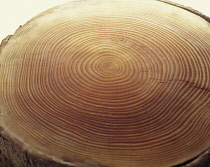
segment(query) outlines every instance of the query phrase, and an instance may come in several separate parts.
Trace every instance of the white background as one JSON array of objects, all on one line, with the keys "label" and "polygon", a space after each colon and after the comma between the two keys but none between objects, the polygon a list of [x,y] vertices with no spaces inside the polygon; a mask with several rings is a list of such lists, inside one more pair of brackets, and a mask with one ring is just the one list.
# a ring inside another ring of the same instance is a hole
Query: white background
[{"label": "white background", "polygon": [[[8,35],[12,35],[19,26],[24,24],[34,16],[35,16],[45,10],[58,5],[71,1],[72,0],[0,0],[0,41]],[[210,0],[172,0],[170,1],[176,2],[182,4],[186,6],[189,6],[201,12],[206,15],[210,16]]]}]

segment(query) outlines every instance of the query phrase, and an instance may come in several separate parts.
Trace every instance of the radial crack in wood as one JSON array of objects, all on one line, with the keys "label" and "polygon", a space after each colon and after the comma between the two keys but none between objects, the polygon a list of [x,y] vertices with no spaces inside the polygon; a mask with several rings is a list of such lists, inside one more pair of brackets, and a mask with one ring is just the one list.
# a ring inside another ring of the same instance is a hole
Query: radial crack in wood
[{"label": "radial crack in wood", "polygon": [[48,10],[33,18],[15,32],[13,36],[8,36],[0,45],[0,125],[3,129],[0,137],[1,151],[1,160],[4,164],[8,163],[7,159],[13,159],[9,165],[38,167],[50,165],[59,166],[63,165],[75,167],[164,167],[181,165],[191,166],[202,165],[208,167],[209,155],[207,150],[210,146],[210,27],[209,18],[194,10],[165,0],[113,0],[89,0],[85,1],[74,1]]}]

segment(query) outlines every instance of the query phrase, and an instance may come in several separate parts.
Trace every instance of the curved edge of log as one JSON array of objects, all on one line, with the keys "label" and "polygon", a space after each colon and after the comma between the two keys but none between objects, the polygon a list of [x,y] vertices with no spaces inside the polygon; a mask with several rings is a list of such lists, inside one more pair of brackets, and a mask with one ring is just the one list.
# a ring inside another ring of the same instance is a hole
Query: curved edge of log
[{"label": "curved edge of log", "polygon": [[200,155],[194,160],[190,163],[185,165],[185,166],[182,167],[210,167],[210,148],[204,152]]},{"label": "curved edge of log", "polygon": [[[9,41],[10,39],[13,35],[9,35],[3,39],[0,44],[0,54],[1,56],[1,52],[3,51],[3,49]],[[22,26],[21,24],[14,33],[15,34]]]},{"label": "curved edge of log", "polygon": [[196,157],[181,164],[173,166],[171,167],[210,167],[210,148],[208,148],[208,149]]},{"label": "curved edge of log", "polygon": [[[26,149],[24,149],[23,144],[22,144],[15,139],[11,137],[7,134],[6,133],[2,127],[0,125],[0,167],[20,167],[18,166],[25,167],[49,167],[47,166],[54,167],[77,167],[74,165],[70,165],[62,164],[54,160],[47,157],[41,157],[41,155],[37,154],[34,152],[30,152]],[[177,165],[171,167],[210,167],[210,148],[207,149],[207,150],[192,159]],[[190,12],[200,17],[210,23],[210,17],[205,15],[197,10],[194,9],[190,7],[166,0],[155,0],[175,6]],[[0,55],[1,57],[1,53],[8,42],[13,35],[8,35],[8,36],[4,38],[0,44]],[[22,26],[20,25],[18,29],[15,32],[19,30]],[[36,17],[36,16],[32,18],[32,19]],[[27,24],[28,22],[24,23]]]},{"label": "curved edge of log", "polygon": [[210,23],[210,16],[205,15],[201,12],[190,7],[183,5],[173,2],[166,0],[155,0],[158,1],[168,4],[175,6],[190,12],[200,17],[205,20],[209,23]]},{"label": "curved edge of log", "polygon": [[[54,160],[47,157],[40,157],[42,156],[33,152],[30,152],[22,146],[22,144],[16,140],[12,138],[7,134],[4,131],[2,127],[0,127],[0,167],[50,167],[78,167],[74,165],[69,165],[60,163]],[[209,149],[202,153],[196,157],[181,164],[173,166],[171,167],[210,167],[210,147]]]},{"label": "curved edge of log", "polygon": [[[192,159],[182,163],[183,164],[179,164],[172,167],[210,167],[210,148],[208,148],[208,149],[199,155],[193,158]],[[205,20],[209,23],[210,23],[210,17],[205,15],[201,12],[190,7],[173,2],[166,0],[156,0],[158,1],[172,5],[178,7],[194,14],[200,17]]]},{"label": "curved edge of log", "polygon": [[0,55],[3,49],[6,45],[8,41],[9,41],[12,36],[13,35],[8,35],[7,37],[3,39],[0,45]]},{"label": "curved edge of log", "polygon": [[[183,164],[179,164],[172,167],[210,167],[210,148],[208,148],[208,149],[199,155],[193,158],[192,159],[182,163]],[[166,0],[156,0],[158,1],[172,5],[178,7],[194,14],[200,17],[205,20],[209,23],[210,23],[210,17],[205,15],[201,12],[199,12],[199,11],[187,6],[183,5],[173,2]]]},{"label": "curved edge of log", "polygon": [[12,138],[5,132],[4,131],[2,127],[0,127],[0,167],[50,167],[76,167],[70,165],[62,164],[51,159],[47,157],[40,157],[42,156],[33,152],[30,152],[22,146],[22,144],[16,140]]}]

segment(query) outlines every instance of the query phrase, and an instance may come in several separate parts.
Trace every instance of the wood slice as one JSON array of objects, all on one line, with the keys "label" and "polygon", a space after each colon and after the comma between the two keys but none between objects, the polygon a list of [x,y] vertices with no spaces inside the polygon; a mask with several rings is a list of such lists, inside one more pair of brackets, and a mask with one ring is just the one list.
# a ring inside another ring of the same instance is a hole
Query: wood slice
[{"label": "wood slice", "polygon": [[180,166],[209,166],[210,130],[210,23],[209,18],[194,10],[167,1],[147,0],[77,0],[48,10],[33,18],[17,30],[14,35],[7,38],[2,42],[0,52],[0,124],[2,128],[0,140],[1,147],[1,165],[6,166],[60,166],[83,167],[157,167]]}]

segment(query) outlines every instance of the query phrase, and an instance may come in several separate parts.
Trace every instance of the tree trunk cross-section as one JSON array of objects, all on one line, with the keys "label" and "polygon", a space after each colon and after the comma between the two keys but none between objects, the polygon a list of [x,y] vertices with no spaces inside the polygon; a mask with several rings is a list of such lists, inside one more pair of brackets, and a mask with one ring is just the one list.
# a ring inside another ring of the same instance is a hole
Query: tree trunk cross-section
[{"label": "tree trunk cross-section", "polygon": [[0,46],[0,150],[0,167],[132,167],[210,167],[210,42],[210,19],[197,11],[168,1],[160,0],[77,0],[48,10],[33,18],[14,33],[3,40]]}]

